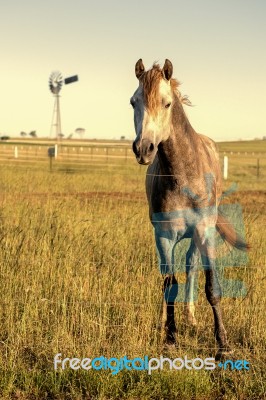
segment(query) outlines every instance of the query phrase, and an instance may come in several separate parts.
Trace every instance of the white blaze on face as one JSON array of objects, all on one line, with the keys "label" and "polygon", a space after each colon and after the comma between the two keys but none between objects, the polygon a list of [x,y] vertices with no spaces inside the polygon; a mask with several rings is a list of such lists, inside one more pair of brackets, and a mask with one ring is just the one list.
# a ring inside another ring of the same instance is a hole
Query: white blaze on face
[{"label": "white blaze on face", "polygon": [[[162,79],[159,84],[159,102],[156,114],[151,112],[148,109],[144,111],[142,127],[142,138],[151,139],[157,145],[162,141],[166,140],[169,136],[170,132],[170,126],[171,122],[170,120],[172,100],[172,95],[171,91],[170,82]],[[169,103],[171,105],[168,107]]]}]

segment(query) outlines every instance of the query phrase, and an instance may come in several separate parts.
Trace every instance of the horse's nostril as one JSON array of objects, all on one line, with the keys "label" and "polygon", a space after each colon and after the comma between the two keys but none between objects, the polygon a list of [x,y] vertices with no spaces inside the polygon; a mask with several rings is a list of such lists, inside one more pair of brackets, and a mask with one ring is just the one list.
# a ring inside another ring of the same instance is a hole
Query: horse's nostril
[{"label": "horse's nostril", "polygon": [[134,154],[137,155],[139,154],[135,141],[134,140],[132,147]]},{"label": "horse's nostril", "polygon": [[154,146],[152,142],[149,147],[149,152],[152,152],[154,150]]}]

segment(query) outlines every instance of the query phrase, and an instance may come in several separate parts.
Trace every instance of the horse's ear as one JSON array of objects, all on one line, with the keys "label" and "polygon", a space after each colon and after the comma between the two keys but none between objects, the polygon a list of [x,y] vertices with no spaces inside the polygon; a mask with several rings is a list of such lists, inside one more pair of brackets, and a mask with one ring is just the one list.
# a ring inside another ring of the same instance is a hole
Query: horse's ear
[{"label": "horse's ear", "polygon": [[135,67],[135,73],[137,78],[140,79],[141,75],[145,72],[145,68],[143,64],[142,59],[139,59],[136,64]]},{"label": "horse's ear", "polygon": [[165,79],[170,80],[172,76],[173,72],[173,66],[170,60],[166,59],[165,62],[163,69],[163,74],[165,78]]}]

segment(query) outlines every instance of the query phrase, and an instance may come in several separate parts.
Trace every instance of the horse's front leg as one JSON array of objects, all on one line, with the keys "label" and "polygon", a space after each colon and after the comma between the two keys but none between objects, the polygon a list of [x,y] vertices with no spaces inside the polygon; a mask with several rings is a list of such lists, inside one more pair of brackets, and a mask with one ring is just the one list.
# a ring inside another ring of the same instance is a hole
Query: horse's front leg
[{"label": "horse's front leg", "polygon": [[176,327],[174,313],[174,309],[175,299],[177,295],[178,289],[178,283],[176,279],[174,274],[165,277],[163,285],[164,302],[166,309],[165,311],[166,317],[164,329],[165,329],[165,339],[166,343],[171,344],[176,344],[175,334],[177,330]]},{"label": "horse's front leg", "polygon": [[220,304],[222,293],[215,264],[215,226],[207,227],[206,225],[205,229],[201,229],[197,231],[197,235],[196,242],[201,254],[202,262],[205,273],[206,280],[205,287],[205,291],[207,299],[212,308],[214,317],[214,334],[219,348],[216,357],[217,360],[226,355],[232,352],[228,344],[227,335],[223,322]]},{"label": "horse's front leg", "polygon": [[176,341],[175,337],[176,329],[174,313],[174,308],[175,300],[177,296],[178,292],[178,283],[174,274],[175,267],[174,260],[174,251],[175,243],[170,236],[166,235],[164,236],[155,233],[156,245],[160,260],[160,272],[164,278],[163,287],[163,292],[164,298],[163,303],[163,313],[162,317],[164,326],[165,342],[168,344],[174,344]]}]

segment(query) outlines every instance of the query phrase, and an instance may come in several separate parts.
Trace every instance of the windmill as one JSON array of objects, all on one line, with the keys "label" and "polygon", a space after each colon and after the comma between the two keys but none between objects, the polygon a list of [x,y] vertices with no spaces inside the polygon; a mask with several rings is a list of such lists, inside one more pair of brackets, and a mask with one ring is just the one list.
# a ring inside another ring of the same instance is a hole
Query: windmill
[{"label": "windmill", "polygon": [[67,84],[72,83],[78,81],[78,76],[76,75],[63,79],[61,72],[57,71],[53,71],[50,76],[49,79],[49,86],[50,90],[54,96],[55,97],[54,108],[53,112],[51,128],[50,133],[50,138],[52,133],[53,127],[55,127],[55,134],[57,141],[62,136],[61,127],[61,121],[60,106],[59,97],[60,99],[59,93],[63,85],[63,83]]}]

